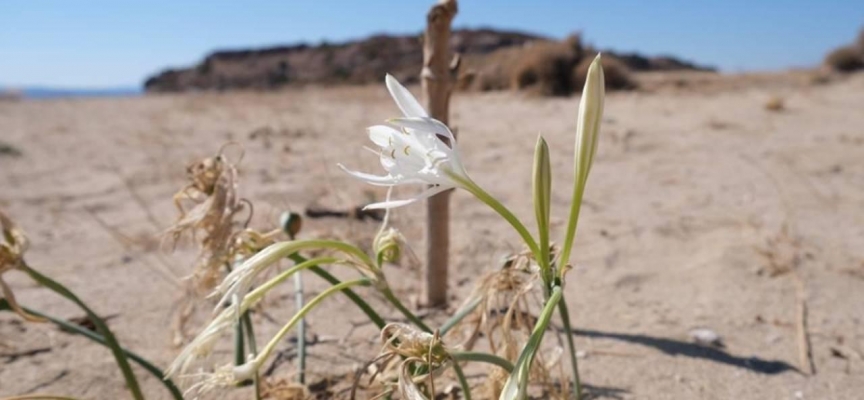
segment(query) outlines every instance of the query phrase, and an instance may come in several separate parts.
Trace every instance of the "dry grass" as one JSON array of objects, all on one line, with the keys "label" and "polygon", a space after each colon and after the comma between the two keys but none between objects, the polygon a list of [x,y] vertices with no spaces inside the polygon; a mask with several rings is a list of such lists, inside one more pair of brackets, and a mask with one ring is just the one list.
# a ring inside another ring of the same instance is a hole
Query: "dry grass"
[{"label": "dry grass", "polygon": [[[507,257],[499,269],[486,274],[478,280],[470,299],[480,299],[480,303],[472,315],[463,320],[451,333],[448,339],[461,341],[462,347],[469,351],[479,348],[515,363],[520,351],[527,341],[543,305],[542,283],[539,278],[537,267],[532,258],[527,252]],[[535,393],[543,398],[564,398],[569,389],[567,377],[561,364],[562,339],[551,328],[531,370],[531,380]],[[507,373],[497,367],[490,367],[481,394],[480,398],[498,398],[508,377]]]},{"label": "dry grass", "polygon": [[[236,193],[237,187],[237,168],[223,156],[221,152],[214,157],[205,159],[190,165],[187,169],[189,184],[174,195],[174,202],[180,214],[176,222],[166,233],[175,244],[186,231],[194,237],[202,233],[198,263],[193,273],[196,289],[202,294],[211,291],[221,279],[222,269],[226,263],[230,263],[229,249],[234,227],[234,216],[242,210],[243,206]],[[192,207],[188,211],[183,203],[191,203]]]}]

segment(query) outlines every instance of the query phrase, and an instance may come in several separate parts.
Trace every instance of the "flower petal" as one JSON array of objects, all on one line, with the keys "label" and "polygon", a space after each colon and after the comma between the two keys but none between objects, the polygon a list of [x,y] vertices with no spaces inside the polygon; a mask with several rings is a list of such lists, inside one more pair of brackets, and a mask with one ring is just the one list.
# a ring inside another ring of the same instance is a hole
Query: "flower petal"
[{"label": "flower petal", "polygon": [[336,165],[350,175],[356,178],[367,182],[374,185],[383,186],[392,186],[400,182],[396,178],[390,175],[384,176],[379,176],[361,172],[357,171],[353,171],[348,169],[340,163]]},{"label": "flower petal", "polygon": [[363,210],[378,209],[389,209],[403,206],[428,198],[451,188],[448,186],[437,185],[428,188],[413,198],[402,200],[394,200],[370,204],[365,206]]},{"label": "flower petal", "polygon": [[432,118],[423,118],[409,117],[407,118],[395,118],[388,120],[389,123],[401,127],[418,131],[433,133],[437,135],[442,135],[451,141],[451,143],[455,140],[453,134],[447,126],[441,122]]},{"label": "flower petal", "polygon": [[392,76],[388,73],[385,79],[386,85],[390,93],[397,105],[406,117],[429,117],[425,110],[411,93]]},{"label": "flower petal", "polygon": [[369,133],[370,140],[380,147],[385,148],[392,145],[392,135],[401,133],[393,128],[389,126],[381,125],[375,125],[367,128],[368,135]]}]

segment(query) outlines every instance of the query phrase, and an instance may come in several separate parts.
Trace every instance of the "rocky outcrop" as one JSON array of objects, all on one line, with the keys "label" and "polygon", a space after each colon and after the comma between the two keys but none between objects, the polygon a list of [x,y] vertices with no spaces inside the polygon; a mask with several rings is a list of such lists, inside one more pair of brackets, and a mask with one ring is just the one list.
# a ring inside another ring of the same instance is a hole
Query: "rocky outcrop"
[{"label": "rocky outcrop", "polygon": [[[314,46],[303,44],[251,50],[218,51],[209,55],[199,64],[190,68],[169,69],[147,79],[144,85],[146,92],[172,92],[202,90],[262,89],[274,89],[289,85],[320,84],[325,85],[348,84],[362,84],[381,81],[386,72],[392,74],[405,83],[416,82],[422,61],[422,49],[421,36],[402,36],[379,35],[360,40],[337,44],[324,43]],[[486,29],[474,30],[456,30],[451,39],[455,51],[464,55],[479,56],[493,53],[503,48],[524,46],[533,42],[551,40],[537,35]],[[690,69],[696,67],[672,58],[647,58],[636,55],[627,55],[623,60],[633,62],[635,70],[654,69]]]}]

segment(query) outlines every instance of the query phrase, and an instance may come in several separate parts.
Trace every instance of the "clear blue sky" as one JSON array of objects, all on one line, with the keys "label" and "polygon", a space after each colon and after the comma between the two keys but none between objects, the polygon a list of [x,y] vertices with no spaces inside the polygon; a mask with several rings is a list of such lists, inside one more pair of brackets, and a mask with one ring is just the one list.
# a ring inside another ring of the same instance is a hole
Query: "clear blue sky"
[{"label": "clear blue sky", "polygon": [[[139,86],[146,76],[166,67],[192,65],[213,49],[254,47],[299,42],[340,41],[376,33],[417,33],[422,29],[425,12],[434,0],[289,0],[273,1],[209,0],[173,0],[123,1],[93,0],[0,0],[0,84],[83,87]],[[516,29],[558,37],[581,30],[587,40],[599,47],[656,54],[672,54],[730,71],[775,69],[816,65],[828,49],[853,40],[864,21],[864,0],[719,0],[652,0],[568,1],[534,0],[463,0],[455,23],[456,27],[492,27]]]}]

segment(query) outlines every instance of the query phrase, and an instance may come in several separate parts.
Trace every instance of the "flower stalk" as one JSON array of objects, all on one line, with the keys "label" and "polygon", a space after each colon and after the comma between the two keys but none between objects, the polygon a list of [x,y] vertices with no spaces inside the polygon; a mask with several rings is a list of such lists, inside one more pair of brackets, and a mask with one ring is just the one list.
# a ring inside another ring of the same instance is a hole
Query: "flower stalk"
[{"label": "flower stalk", "polygon": [[562,322],[564,333],[566,337],[567,345],[571,366],[571,372],[574,383],[573,388],[574,400],[581,400],[582,388],[578,365],[576,350],[573,337],[574,333],[572,329],[568,307],[565,301],[559,301],[559,311]]},{"label": "flower stalk", "polygon": [[548,327],[551,317],[562,298],[562,292],[561,287],[556,286],[552,290],[550,295],[533,329],[528,341],[524,347],[500,395],[499,400],[521,400],[526,397],[530,371],[533,361]]},{"label": "flower stalk", "polygon": [[381,291],[385,298],[401,313],[412,323],[417,327],[428,333],[434,332],[418,317],[412,312],[397,298],[389,287],[385,287],[381,289]]},{"label": "flower stalk", "polygon": [[[288,323],[281,328],[255,358],[249,362],[251,368],[257,371],[266,359],[268,359],[278,344],[291,329],[313,309],[322,301],[328,297],[345,289],[357,286],[367,286],[372,283],[370,279],[366,278],[361,278],[355,280],[343,282],[339,284],[331,286],[312,299],[290,319]],[[243,368],[238,371],[246,371],[248,368]]]},{"label": "flower stalk", "polygon": [[486,204],[495,211],[511,225],[517,232],[535,257],[540,257],[538,244],[523,223],[507,208],[500,202],[469,178],[455,175],[450,177],[460,183],[464,189]]},{"label": "flower stalk", "polygon": [[[382,329],[386,324],[383,318],[364,300],[348,287],[342,291],[349,299],[356,304],[376,326],[378,329]],[[332,285],[336,285],[341,283],[341,281],[324,269],[317,265],[310,267],[310,271],[314,273]],[[301,263],[308,260],[296,252],[288,256],[288,257],[296,263]]]},{"label": "flower stalk", "polygon": [[586,183],[597,147],[599,130],[602,119],[605,94],[605,82],[600,53],[598,54],[590,66],[580,102],[574,153],[574,183],[570,214],[564,240],[562,252],[558,261],[559,267],[559,275],[562,279],[568,263],[574,239]]}]

